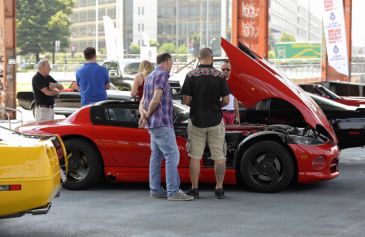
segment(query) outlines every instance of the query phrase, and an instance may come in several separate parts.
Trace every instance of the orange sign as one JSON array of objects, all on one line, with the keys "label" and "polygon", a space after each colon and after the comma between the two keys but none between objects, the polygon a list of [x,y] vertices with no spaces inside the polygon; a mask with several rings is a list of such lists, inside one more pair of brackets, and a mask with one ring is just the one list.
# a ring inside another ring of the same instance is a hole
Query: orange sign
[{"label": "orange sign", "polygon": [[232,0],[232,43],[237,46],[239,41],[244,44],[263,58],[267,58],[268,46],[268,0]]}]

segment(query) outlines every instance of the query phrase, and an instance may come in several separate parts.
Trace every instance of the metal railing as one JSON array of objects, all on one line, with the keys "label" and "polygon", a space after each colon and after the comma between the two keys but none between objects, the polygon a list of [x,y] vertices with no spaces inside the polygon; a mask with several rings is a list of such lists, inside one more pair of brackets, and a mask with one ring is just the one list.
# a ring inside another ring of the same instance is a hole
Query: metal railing
[{"label": "metal railing", "polygon": [[[0,125],[1,127],[3,123],[7,123],[9,129],[12,129],[12,125],[17,124],[23,125],[23,117],[22,112],[21,110],[8,107],[0,107]],[[11,113],[16,113],[16,118],[20,118],[18,119],[11,119]]]}]

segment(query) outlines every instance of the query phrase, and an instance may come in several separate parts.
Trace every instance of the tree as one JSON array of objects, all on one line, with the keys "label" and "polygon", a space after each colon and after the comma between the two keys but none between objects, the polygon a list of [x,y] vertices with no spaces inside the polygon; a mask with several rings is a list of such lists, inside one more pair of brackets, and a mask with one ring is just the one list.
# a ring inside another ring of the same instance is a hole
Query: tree
[{"label": "tree", "polygon": [[158,40],[155,38],[151,38],[150,41],[150,46],[153,47],[158,47],[159,45]]},{"label": "tree", "polygon": [[296,40],[294,35],[289,34],[285,32],[284,31],[281,35],[280,40],[280,42],[295,42]]},{"label": "tree", "polygon": [[176,45],[174,43],[168,42],[166,42],[162,44],[158,49],[158,53],[176,53]]},{"label": "tree", "polygon": [[139,44],[131,43],[129,47],[129,53],[134,54],[140,54],[140,46],[138,45]]},{"label": "tree", "polygon": [[269,50],[268,54],[268,58],[271,59],[275,59],[276,57],[275,51],[273,50]]},{"label": "tree", "polygon": [[184,44],[183,44],[179,46],[178,51],[179,54],[187,54],[188,53],[188,49],[186,45]]},{"label": "tree", "polygon": [[30,53],[35,54],[36,61],[39,61],[39,54],[44,51],[51,52],[54,59],[55,47],[55,42],[56,40],[60,41],[60,50],[68,49],[70,32],[69,28],[71,23],[69,16],[72,14],[72,9],[75,0],[34,0],[30,1],[26,0],[16,0],[16,7],[17,14],[16,25],[17,43],[20,49],[19,54],[21,55],[25,55]]}]

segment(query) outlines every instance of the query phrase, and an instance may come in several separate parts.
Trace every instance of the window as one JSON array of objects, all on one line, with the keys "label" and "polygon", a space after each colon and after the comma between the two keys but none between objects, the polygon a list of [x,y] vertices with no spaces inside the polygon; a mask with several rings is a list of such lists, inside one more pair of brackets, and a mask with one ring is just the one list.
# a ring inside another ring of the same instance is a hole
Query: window
[{"label": "window", "polygon": [[105,110],[106,120],[111,121],[120,122],[127,125],[128,124],[133,124],[137,125],[139,120],[139,113],[137,108],[133,108],[123,107],[117,106],[119,107],[106,107]]}]

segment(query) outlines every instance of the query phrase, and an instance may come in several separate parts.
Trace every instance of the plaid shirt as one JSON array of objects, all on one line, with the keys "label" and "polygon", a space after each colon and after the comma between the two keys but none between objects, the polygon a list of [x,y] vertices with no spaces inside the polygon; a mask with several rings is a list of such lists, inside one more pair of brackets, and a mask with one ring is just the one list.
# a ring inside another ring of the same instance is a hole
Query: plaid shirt
[{"label": "plaid shirt", "polygon": [[166,127],[173,127],[172,114],[173,116],[173,108],[171,92],[170,87],[168,80],[170,76],[169,73],[160,67],[157,67],[153,72],[149,74],[145,80],[144,87],[144,109],[147,110],[149,104],[153,97],[155,89],[161,88],[163,92],[160,103],[149,119],[147,124],[147,128]]}]

